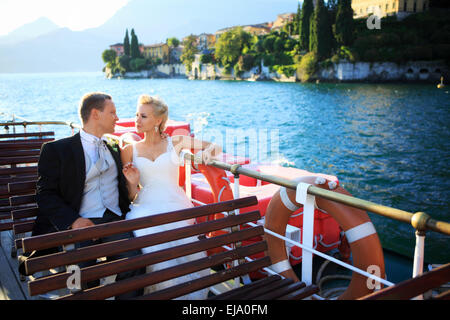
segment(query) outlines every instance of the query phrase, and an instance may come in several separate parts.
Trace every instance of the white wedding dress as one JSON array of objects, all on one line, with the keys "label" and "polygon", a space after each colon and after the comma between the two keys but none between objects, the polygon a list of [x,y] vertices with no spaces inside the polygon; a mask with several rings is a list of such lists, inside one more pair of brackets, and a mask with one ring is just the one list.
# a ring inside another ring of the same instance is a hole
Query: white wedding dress
[{"label": "white wedding dress", "polygon": [[[178,172],[179,158],[173,146],[171,138],[168,137],[167,151],[153,161],[144,157],[140,157],[137,153],[137,149],[133,144],[133,165],[138,168],[140,175],[140,183],[142,187],[136,200],[130,206],[131,211],[127,212],[126,219],[133,219],[151,215],[193,207],[191,202],[182,189],[178,185]],[[170,280],[144,288],[146,293],[155,291],[199,278],[209,274],[211,269],[206,269],[198,272]],[[197,253],[148,266],[147,273],[169,267],[206,257],[206,252]],[[136,237],[187,226],[195,222],[193,220],[187,221],[185,220],[176,222],[134,231]],[[194,236],[149,247],[143,248],[141,252],[146,253],[152,252],[196,241],[198,236]],[[208,289],[203,289],[178,298],[185,300],[198,300],[207,298]]]}]

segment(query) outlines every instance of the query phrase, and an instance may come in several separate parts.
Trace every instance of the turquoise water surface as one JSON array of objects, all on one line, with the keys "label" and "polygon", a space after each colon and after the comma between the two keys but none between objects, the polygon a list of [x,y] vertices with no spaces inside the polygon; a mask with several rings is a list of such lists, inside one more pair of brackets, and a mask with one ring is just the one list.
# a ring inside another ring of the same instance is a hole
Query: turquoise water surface
[{"label": "turquoise water surface", "polygon": [[[178,79],[106,80],[101,73],[57,73],[53,74],[0,74],[0,112],[17,114],[31,120],[61,120],[78,122],[77,108],[81,95],[91,91],[103,91],[112,95],[120,118],[133,118],[138,95],[145,93],[162,97],[169,106],[171,119],[190,122],[197,136],[214,137],[218,131],[224,134],[232,132],[259,133],[258,137],[272,134],[278,138],[270,139],[266,152],[252,153],[242,140],[235,149],[225,151],[242,151],[254,161],[269,162],[337,176],[344,187],[356,197],[412,212],[425,211],[436,219],[449,221],[450,169],[450,100],[449,89],[440,90],[434,85],[410,84],[316,84],[218,81],[192,81]],[[384,246],[408,256],[413,256],[415,237],[411,226],[370,214]],[[450,258],[449,237],[427,231],[425,260],[434,263],[448,262]],[[56,129],[58,138],[70,134],[70,130],[61,127]]]}]

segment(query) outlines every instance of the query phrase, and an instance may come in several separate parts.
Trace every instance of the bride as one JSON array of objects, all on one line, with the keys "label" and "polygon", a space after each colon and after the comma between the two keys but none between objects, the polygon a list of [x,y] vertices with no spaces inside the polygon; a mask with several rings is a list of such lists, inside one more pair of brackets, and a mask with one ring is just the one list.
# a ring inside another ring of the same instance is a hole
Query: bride
[{"label": "bride", "polygon": [[[121,152],[121,157],[124,164],[123,172],[127,180],[130,200],[134,200],[130,207],[131,211],[127,213],[126,219],[130,219],[193,207],[191,202],[184,192],[178,185],[178,175],[179,155],[182,149],[190,149],[194,148],[194,152],[202,151],[202,161],[207,162],[222,151],[220,146],[204,141],[196,140],[189,136],[174,136],[170,137],[164,134],[165,124],[168,118],[168,107],[160,98],[143,94],[139,96],[135,123],[137,133],[144,133],[144,139],[136,143],[127,145]],[[209,268],[198,272],[150,286],[145,289],[146,293],[155,291],[189,281],[209,274]],[[148,266],[146,272],[150,272],[177,265],[207,256],[204,251]],[[190,221],[182,221],[133,231],[136,237],[186,226],[194,222]],[[143,253],[148,253],[180,245],[197,240],[195,236],[153,246],[142,249]],[[181,299],[206,299],[209,289],[203,289],[179,298]]]}]

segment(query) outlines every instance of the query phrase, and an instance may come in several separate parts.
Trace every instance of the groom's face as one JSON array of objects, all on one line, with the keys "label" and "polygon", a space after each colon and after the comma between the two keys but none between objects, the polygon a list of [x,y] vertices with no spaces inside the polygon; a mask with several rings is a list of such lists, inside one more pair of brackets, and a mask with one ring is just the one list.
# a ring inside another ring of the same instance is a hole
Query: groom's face
[{"label": "groom's face", "polygon": [[116,122],[119,120],[116,113],[116,109],[115,105],[113,101],[109,99],[106,99],[104,103],[104,107],[103,111],[99,111],[99,125],[102,129],[104,132],[104,134],[109,133],[113,133],[114,131]]}]

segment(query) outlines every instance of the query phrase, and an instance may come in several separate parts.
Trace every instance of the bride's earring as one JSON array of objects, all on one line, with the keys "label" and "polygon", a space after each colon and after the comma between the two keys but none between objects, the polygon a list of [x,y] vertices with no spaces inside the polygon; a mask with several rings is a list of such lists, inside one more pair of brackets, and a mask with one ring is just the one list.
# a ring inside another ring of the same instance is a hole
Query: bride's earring
[{"label": "bride's earring", "polygon": [[157,134],[158,130],[158,126],[155,126],[155,131]]}]

